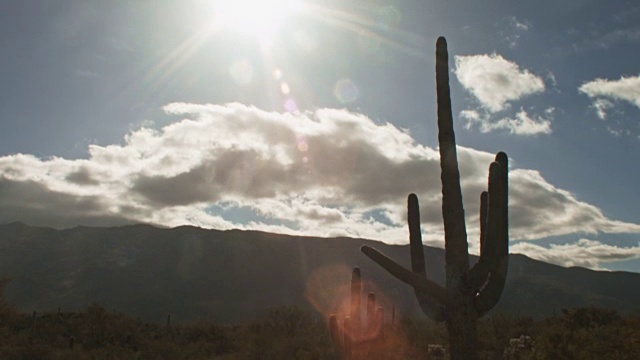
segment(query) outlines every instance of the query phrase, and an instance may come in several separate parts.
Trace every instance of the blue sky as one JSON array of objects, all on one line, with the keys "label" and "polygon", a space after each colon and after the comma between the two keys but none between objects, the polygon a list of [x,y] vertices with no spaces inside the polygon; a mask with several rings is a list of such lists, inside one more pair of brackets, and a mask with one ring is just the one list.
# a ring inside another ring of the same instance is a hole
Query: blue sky
[{"label": "blue sky", "polygon": [[279,1],[245,2],[240,10],[221,5],[232,1],[150,1],[33,1],[0,3],[0,200],[0,223],[15,221],[60,228],[82,225],[116,225],[139,222],[168,226],[187,224],[212,228],[240,228],[309,235],[365,237],[398,244],[407,242],[404,210],[407,193],[417,192],[421,200],[425,238],[429,245],[442,246],[435,98],[434,51],[436,38],[442,34],[449,42],[452,95],[471,251],[477,252],[477,205],[493,152],[506,151],[511,161],[511,251],[563,265],[640,272],[640,197],[637,190],[640,166],[640,5],[633,1],[510,2],[506,1]]}]

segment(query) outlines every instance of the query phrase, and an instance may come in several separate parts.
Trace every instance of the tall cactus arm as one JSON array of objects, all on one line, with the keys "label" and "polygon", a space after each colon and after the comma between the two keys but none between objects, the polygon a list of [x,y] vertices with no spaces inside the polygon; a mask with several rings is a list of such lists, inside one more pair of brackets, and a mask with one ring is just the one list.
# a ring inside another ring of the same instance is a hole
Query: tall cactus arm
[{"label": "tall cactus arm", "polygon": [[[410,236],[410,247],[412,270],[414,273],[422,276],[427,279],[426,269],[424,255],[424,250],[420,222],[419,202],[417,196],[413,193],[408,196],[408,224]],[[434,321],[445,321],[445,302],[437,301],[434,297],[434,295],[424,288],[420,287],[414,287],[414,292],[420,306],[424,313]],[[444,295],[444,288],[442,292]]]},{"label": "tall cactus arm", "polygon": [[[494,232],[496,237],[495,240],[486,239],[485,243],[490,241],[494,244],[495,258],[490,264],[491,265],[489,277],[486,284],[479,292],[475,300],[476,311],[480,317],[496,305],[504,289],[506,281],[508,266],[509,244],[508,221],[508,160],[507,155],[503,152],[499,152],[496,156],[496,160],[493,164],[499,164],[494,172],[498,173],[493,187],[496,188],[496,192],[495,199],[491,197],[491,188],[490,191],[489,206],[490,210],[489,217],[493,216],[497,219]],[[494,205],[490,204],[493,200]],[[487,221],[491,222],[491,218]]]},{"label": "tall cactus arm", "polygon": [[480,199],[480,257],[476,263],[470,271],[469,280],[469,287],[473,289],[476,293],[486,282],[489,272],[490,263],[488,263],[488,249],[485,248],[486,244],[487,219],[488,217],[488,191],[482,191]]},{"label": "tall cactus arm", "polygon": [[492,272],[486,285],[479,292],[475,299],[475,306],[478,317],[481,317],[494,307],[498,302],[502,294],[506,281],[508,266],[508,255],[500,258],[496,271]]},{"label": "tall cactus arm", "polygon": [[442,304],[446,304],[446,295],[444,290],[441,286],[434,282],[405,268],[379,251],[368,246],[364,246],[360,249],[364,254],[383,268],[392,275],[401,281],[418,289],[422,289],[432,295],[434,299],[435,299]]},{"label": "tall cactus arm", "polygon": [[503,180],[501,177],[501,164],[496,161],[491,164],[489,171],[489,188],[488,197],[483,195],[481,198],[481,219],[480,258],[471,270],[469,276],[472,288],[476,291],[484,286],[488,279],[489,275],[496,267],[498,263],[499,247],[503,239],[501,238],[500,227],[503,220],[503,212],[501,200],[504,196],[501,192],[502,191],[501,184]]},{"label": "tall cactus arm", "polygon": [[501,180],[500,184],[501,190],[500,189],[501,196],[500,200],[501,208],[501,219],[502,221],[499,226],[499,233],[502,240],[501,245],[501,252],[502,256],[508,256],[509,242],[509,225],[508,206],[509,192],[508,169],[508,156],[503,151],[496,154],[496,160],[500,165],[500,176]]},{"label": "tall cactus arm", "polygon": [[412,271],[415,273],[426,277],[426,270],[420,223],[419,201],[416,195],[412,193],[408,197],[407,203],[408,217],[408,223],[410,238],[410,250]]},{"label": "tall cactus arm", "polygon": [[365,246],[361,250],[369,257],[398,279],[412,286],[419,304],[424,313],[435,321],[441,321],[445,320],[444,312],[446,301],[446,292],[442,287],[427,278],[420,225],[420,218],[418,198],[415,194],[410,194],[408,198],[408,222],[410,235],[411,271],[398,264],[380,252],[372,248]]},{"label": "tall cactus arm", "polygon": [[486,231],[486,227],[488,215],[488,191],[482,191],[480,199],[480,246],[481,252],[485,243],[486,235],[485,237]]}]

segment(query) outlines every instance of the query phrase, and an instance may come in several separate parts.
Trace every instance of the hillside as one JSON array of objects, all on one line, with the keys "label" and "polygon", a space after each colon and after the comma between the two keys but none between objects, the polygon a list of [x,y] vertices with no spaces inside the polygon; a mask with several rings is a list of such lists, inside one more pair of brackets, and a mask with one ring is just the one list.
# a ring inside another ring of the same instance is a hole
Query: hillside
[{"label": "hillside", "polygon": [[[18,222],[0,226],[0,276],[12,279],[6,290],[6,298],[24,311],[46,311],[61,308],[67,311],[74,311],[96,302],[112,310],[139,317],[147,321],[163,321],[169,313],[178,322],[206,319],[224,323],[234,323],[250,321],[264,315],[267,309],[280,305],[296,305],[317,310],[324,314],[337,311],[347,295],[351,269],[355,266],[361,267],[367,289],[375,291],[387,309],[393,304],[403,315],[420,313],[410,288],[397,281],[360,253],[359,248],[365,244],[374,246],[393,258],[408,265],[409,246],[393,246],[363,239],[298,237],[240,230],[221,231],[187,227],[163,229],[145,225],[136,225],[108,228],[79,227],[63,230],[28,226]],[[601,272],[578,268],[565,268],[533,260],[522,255],[511,255],[509,275],[503,297],[494,311],[538,317],[547,316],[566,308],[591,305],[614,309],[623,313],[638,313],[640,307],[640,274],[621,272]],[[442,284],[444,276],[444,250],[427,247],[425,252],[429,276]]]}]

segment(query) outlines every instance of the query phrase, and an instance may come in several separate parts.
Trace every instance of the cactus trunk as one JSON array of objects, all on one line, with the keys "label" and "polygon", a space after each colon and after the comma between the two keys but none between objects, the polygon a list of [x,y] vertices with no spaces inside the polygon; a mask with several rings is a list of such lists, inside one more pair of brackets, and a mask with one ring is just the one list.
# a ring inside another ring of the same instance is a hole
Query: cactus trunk
[{"label": "cactus trunk", "polygon": [[476,318],[473,302],[474,298],[464,282],[469,269],[468,245],[458,164],[450,94],[448,64],[448,54],[446,40],[440,37],[436,45],[436,75],[439,139],[442,191],[442,212],[444,221],[447,301],[455,311],[451,311],[445,321],[449,336],[449,350],[451,359],[467,359],[471,360],[477,358],[477,339]]}]

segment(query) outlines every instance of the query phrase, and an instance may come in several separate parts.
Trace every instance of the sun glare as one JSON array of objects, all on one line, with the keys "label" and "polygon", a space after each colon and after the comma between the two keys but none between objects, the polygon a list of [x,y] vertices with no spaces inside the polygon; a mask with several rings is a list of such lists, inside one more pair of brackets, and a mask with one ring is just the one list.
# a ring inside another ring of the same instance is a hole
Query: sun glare
[{"label": "sun glare", "polygon": [[277,29],[287,17],[291,16],[301,8],[301,4],[300,0],[215,0],[213,9],[215,21],[224,28],[253,35],[262,40],[271,40]]}]

